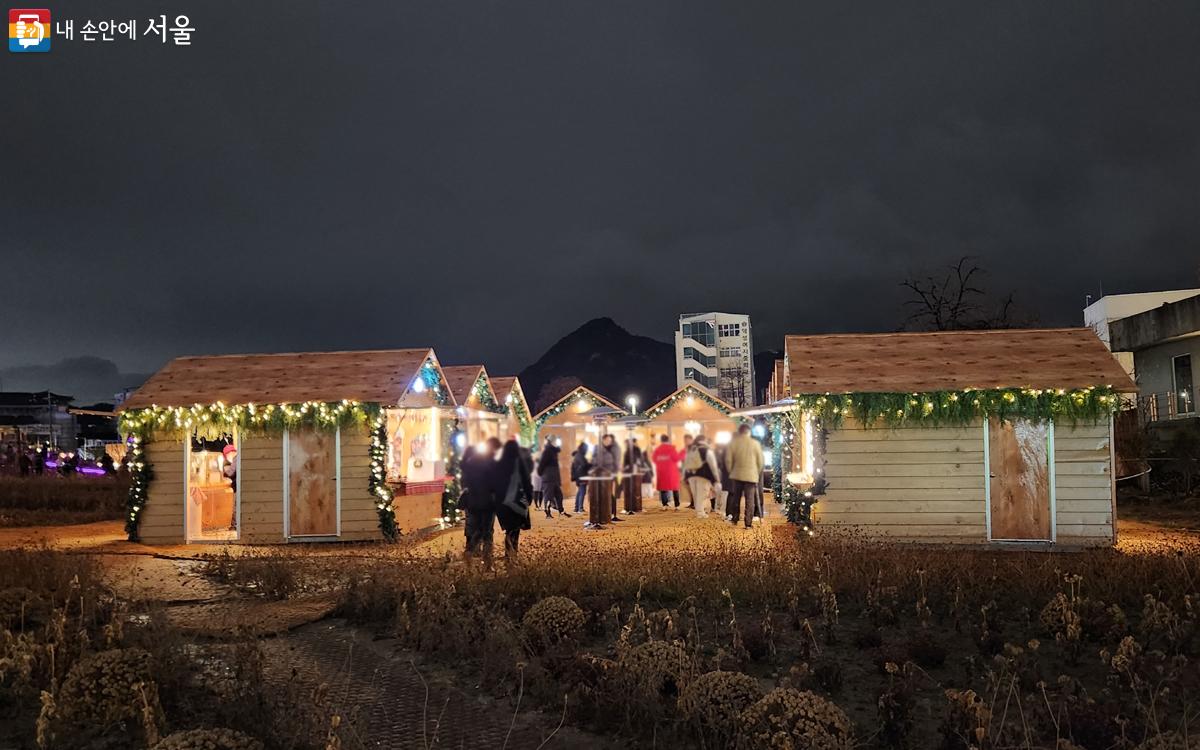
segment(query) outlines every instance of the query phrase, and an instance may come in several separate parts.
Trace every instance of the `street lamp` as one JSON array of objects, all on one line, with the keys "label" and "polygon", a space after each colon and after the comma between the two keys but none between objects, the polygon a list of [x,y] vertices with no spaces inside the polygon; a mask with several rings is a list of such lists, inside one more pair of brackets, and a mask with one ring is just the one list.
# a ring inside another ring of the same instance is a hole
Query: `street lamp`
[{"label": "street lamp", "polygon": [[635,395],[631,395],[627,397],[626,402],[629,406],[631,415],[636,415],[637,411],[637,406],[638,400]]}]

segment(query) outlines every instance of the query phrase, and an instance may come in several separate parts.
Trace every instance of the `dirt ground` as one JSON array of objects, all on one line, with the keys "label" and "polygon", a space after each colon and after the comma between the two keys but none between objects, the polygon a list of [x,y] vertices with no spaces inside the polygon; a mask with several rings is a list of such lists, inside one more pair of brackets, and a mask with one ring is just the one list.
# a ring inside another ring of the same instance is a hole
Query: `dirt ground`
[{"label": "dirt ground", "polygon": [[[464,546],[461,528],[409,537],[396,546],[377,543],[331,544],[297,544],[266,546],[199,544],[151,546],[127,542],[121,521],[105,521],[85,524],[0,529],[0,548],[39,547],[104,555],[115,571],[134,587],[160,581],[167,601],[194,599],[195,584],[178,584],[184,588],[172,591],[173,574],[177,576],[181,567],[117,561],[119,557],[132,555],[140,558],[195,559],[227,550],[232,554],[250,554],[282,550],[334,556],[368,556],[393,554],[460,555]],[[685,509],[665,510],[649,506],[646,512],[598,531],[584,530],[582,516],[546,518],[535,510],[532,530],[522,533],[522,545],[535,546],[546,541],[576,540],[584,546],[626,541],[635,528],[639,542],[674,551],[699,550],[714,543],[750,543],[778,527],[786,527],[775,508],[771,508],[764,528],[747,530],[712,517],[699,519]],[[1137,553],[1200,549],[1200,518],[1159,518],[1144,511],[1118,520],[1118,551]]]}]

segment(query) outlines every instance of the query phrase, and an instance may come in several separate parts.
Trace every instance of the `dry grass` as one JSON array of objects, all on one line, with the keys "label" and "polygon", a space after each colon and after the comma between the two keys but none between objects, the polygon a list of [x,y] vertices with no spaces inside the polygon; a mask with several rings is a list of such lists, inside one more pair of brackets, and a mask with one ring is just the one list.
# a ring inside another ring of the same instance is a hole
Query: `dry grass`
[{"label": "dry grass", "polygon": [[[764,688],[797,687],[827,695],[852,717],[859,743],[868,747],[1054,748],[1064,739],[1088,750],[1125,748],[1196,723],[1200,685],[1200,557],[1186,552],[1128,555],[1110,549],[1063,554],[881,546],[848,542],[798,544],[787,533],[734,535],[700,526],[689,543],[662,550],[635,528],[588,549],[568,536],[543,539],[527,550],[521,564],[494,573],[453,560],[403,556],[338,563],[309,560],[299,566],[343,592],[342,614],[397,636],[405,645],[451,664],[496,692],[550,705],[568,695],[568,721],[646,744],[693,744],[704,739],[680,719],[674,700],[688,678],[715,669],[742,671],[760,680]],[[676,643],[689,661],[675,681],[632,701],[622,659],[646,642]],[[569,597],[586,613],[584,634],[549,645],[519,625],[534,603],[551,596]]]},{"label": "dry grass", "polygon": [[[228,727],[263,740],[269,748],[325,748],[335,710],[323,692],[295,684],[273,685],[263,678],[261,651],[255,638],[233,638],[231,643],[214,644],[186,637],[157,605],[135,610],[112,595],[94,558],[44,550],[0,551],[0,747],[55,749],[145,748],[169,731],[206,727]],[[355,747],[347,735],[346,748]]]}]

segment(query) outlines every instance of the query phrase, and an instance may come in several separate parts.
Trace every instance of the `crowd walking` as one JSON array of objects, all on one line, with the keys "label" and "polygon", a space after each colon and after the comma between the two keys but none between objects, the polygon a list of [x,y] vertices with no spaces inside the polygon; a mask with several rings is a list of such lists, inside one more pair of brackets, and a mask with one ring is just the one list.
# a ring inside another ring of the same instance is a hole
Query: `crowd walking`
[{"label": "crowd walking", "polygon": [[[715,447],[705,434],[686,435],[681,448],[664,433],[653,450],[644,451],[634,437],[620,445],[613,434],[603,434],[594,447],[583,441],[570,453],[569,480],[575,485],[574,514],[588,513],[584,528],[599,530],[644,511],[643,498],[657,496],[662,511],[678,511],[681,507],[681,489],[686,489],[697,519],[715,517],[749,529],[763,517],[762,489],[763,449],[745,424],[731,438],[729,433],[718,433]],[[505,443],[494,437],[482,445],[467,448],[462,459],[462,492],[459,508],[465,512],[466,557],[492,565],[494,528],[497,522],[504,533],[504,556],[511,563],[517,559],[521,531],[532,528],[530,508],[541,509],[549,520],[556,514],[571,519],[565,505],[561,446],[554,437],[547,437],[536,454],[520,446],[514,438]]]}]

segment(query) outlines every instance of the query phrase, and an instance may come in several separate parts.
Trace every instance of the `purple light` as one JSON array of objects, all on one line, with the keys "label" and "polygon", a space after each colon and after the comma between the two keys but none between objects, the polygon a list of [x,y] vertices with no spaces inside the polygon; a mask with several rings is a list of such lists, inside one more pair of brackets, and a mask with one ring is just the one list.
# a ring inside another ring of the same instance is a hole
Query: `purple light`
[{"label": "purple light", "polygon": [[58,467],[59,463],[55,461],[48,460],[44,462],[44,467],[54,469]]},{"label": "purple light", "polygon": [[86,466],[77,468],[78,473],[94,476],[102,476],[106,474],[105,470],[98,467],[88,467]]}]

